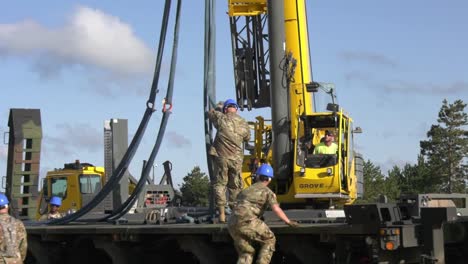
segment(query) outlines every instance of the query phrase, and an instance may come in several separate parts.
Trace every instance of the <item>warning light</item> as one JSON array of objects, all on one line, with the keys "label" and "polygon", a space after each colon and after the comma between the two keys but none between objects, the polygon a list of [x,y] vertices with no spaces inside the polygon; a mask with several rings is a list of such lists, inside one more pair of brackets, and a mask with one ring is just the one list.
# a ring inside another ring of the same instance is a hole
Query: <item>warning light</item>
[{"label": "warning light", "polygon": [[385,248],[388,250],[394,250],[395,248],[395,246],[393,242],[391,241],[389,241],[385,243]]},{"label": "warning light", "polygon": [[384,229],[380,229],[379,232],[380,235],[383,236],[386,234],[386,230]]}]

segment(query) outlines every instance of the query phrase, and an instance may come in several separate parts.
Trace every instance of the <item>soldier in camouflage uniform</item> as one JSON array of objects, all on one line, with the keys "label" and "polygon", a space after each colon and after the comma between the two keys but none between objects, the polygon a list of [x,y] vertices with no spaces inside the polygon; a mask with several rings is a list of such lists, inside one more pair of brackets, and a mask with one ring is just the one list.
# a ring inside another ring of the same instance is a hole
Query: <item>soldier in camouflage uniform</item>
[{"label": "soldier in camouflage uniform", "polygon": [[269,228],[260,218],[268,207],[282,220],[288,225],[292,227],[297,227],[298,223],[289,219],[280,207],[277,201],[276,196],[267,186],[273,177],[273,170],[271,166],[267,164],[262,164],[257,171],[257,182],[241,192],[238,196],[236,204],[233,213],[228,222],[228,230],[234,242],[235,247],[238,254],[238,260],[237,264],[248,264],[252,263],[255,252],[254,245],[259,245],[260,247],[256,263],[260,264],[269,263],[275,250],[276,239],[273,233]]},{"label": "soldier in camouflage uniform", "polygon": [[218,104],[218,111],[212,109],[208,115],[214,126],[218,130],[213,145],[209,151],[214,158],[215,171],[216,179],[213,185],[215,199],[219,212],[219,221],[225,223],[226,190],[226,186],[229,191],[229,205],[231,206],[238,194],[242,189],[243,185],[241,175],[243,159],[243,142],[248,142],[250,139],[250,130],[247,122],[237,114],[238,106],[236,102],[232,99],[227,99],[219,110],[222,105]]},{"label": "soldier in camouflage uniform", "polygon": [[25,228],[22,222],[16,219],[8,214],[8,208],[9,202],[6,196],[2,193],[0,193],[0,263],[11,264],[22,264],[26,257],[27,251],[27,237]]},{"label": "soldier in camouflage uniform", "polygon": [[41,216],[39,220],[43,220],[58,219],[63,217],[64,215],[58,211],[62,203],[62,199],[60,197],[54,196],[52,196],[49,202],[50,206],[50,210],[48,214],[45,214]]}]

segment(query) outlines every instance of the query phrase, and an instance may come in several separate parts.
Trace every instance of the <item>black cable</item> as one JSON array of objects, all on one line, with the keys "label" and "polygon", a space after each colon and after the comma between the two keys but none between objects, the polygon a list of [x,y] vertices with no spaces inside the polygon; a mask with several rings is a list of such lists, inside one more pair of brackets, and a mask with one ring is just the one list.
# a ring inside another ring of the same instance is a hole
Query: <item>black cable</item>
[{"label": "black cable", "polygon": [[147,107],[136,133],[117,168],[114,170],[112,175],[99,193],[87,204],[73,214],[64,217],[60,219],[51,220],[46,223],[50,225],[67,224],[83,216],[96,207],[115,187],[121,179],[126,171],[137,150],[150,119],[151,116],[154,111],[154,105],[156,97],[160,71],[166,33],[168,16],[171,0],[166,0],[163,18],[163,22],[162,26],[157,58],[150,95],[146,105]]},{"label": "black cable", "polygon": [[[166,109],[164,104],[163,115],[157,137],[156,141],[149,158],[144,167],[140,178],[133,192],[124,204],[123,204],[110,215],[101,220],[115,220],[126,214],[133,206],[144,187],[147,179],[152,168],[164,136],[170,114],[171,114],[171,108]],[[176,66],[179,28],[181,0],[177,1],[176,15],[174,29],[174,36],[170,71],[167,90],[165,100],[165,104],[172,105],[172,100]]]},{"label": "black cable", "polygon": [[173,44],[172,51],[171,64],[169,76],[168,87],[167,92],[166,90],[165,104],[172,106],[172,102],[173,90],[175,76],[177,57],[178,46],[179,30],[180,18],[181,0],[178,0],[177,3],[176,11],[176,15],[174,29]]},{"label": "black cable", "polygon": [[170,0],[166,0],[164,10],[160,35],[156,63],[153,81],[151,89],[151,93],[149,99],[154,105],[155,98],[158,91],[157,87],[158,87],[159,78],[162,61],[164,47],[165,45],[165,40],[167,31],[167,27],[171,2]]},{"label": "black cable", "polygon": [[[216,106],[215,75],[215,17],[214,10],[215,0],[205,0],[205,17],[204,54],[205,52],[204,61],[204,107],[205,117],[204,122],[206,155],[207,159],[208,173],[211,183],[214,183],[214,164],[212,158],[212,156],[208,153],[213,143],[213,126],[206,113]],[[209,209],[213,217],[214,215],[214,193],[211,186],[210,191]]]},{"label": "black cable", "polygon": [[48,222],[48,224],[66,224],[77,219],[81,217],[90,211],[98,204],[113,190],[124,174],[128,167],[140,143],[145,130],[152,113],[152,109],[147,108],[137,131],[130,145],[116,170],[113,173],[109,180],[99,193],[87,204],[73,214],[64,217],[60,219],[55,219]]},{"label": "black cable", "polygon": [[161,123],[161,127],[158,134],[158,138],[149,158],[142,172],[142,174],[132,194],[115,212],[108,216],[100,220],[104,220],[102,221],[108,220],[112,221],[122,217],[131,209],[133,205],[137,200],[139,195],[144,188],[145,184],[146,184],[146,180],[150,172],[156,156],[158,152],[165,130],[170,113],[171,112],[166,112],[163,116]]}]

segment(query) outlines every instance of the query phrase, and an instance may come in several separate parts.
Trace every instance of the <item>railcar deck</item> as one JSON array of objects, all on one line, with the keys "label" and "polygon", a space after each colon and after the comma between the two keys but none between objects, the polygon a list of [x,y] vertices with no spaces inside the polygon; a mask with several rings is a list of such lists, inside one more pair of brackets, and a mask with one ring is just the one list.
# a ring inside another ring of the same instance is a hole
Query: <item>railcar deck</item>
[{"label": "railcar deck", "polygon": [[[28,258],[31,263],[63,263],[64,259],[68,263],[119,263],[149,263],[156,259],[189,263],[220,263],[219,259],[224,259],[226,263],[236,263],[236,254],[226,224],[164,224],[160,225],[142,224],[79,223],[59,226],[33,225],[26,225],[30,250]],[[290,263],[308,263],[313,260],[317,263],[326,263],[331,259],[333,250],[333,243],[338,235],[362,235],[364,227],[355,226],[351,227],[343,223],[323,223],[303,224],[295,229],[278,222],[268,222],[276,236],[278,244],[277,252],[272,263],[284,263],[285,258]]]}]

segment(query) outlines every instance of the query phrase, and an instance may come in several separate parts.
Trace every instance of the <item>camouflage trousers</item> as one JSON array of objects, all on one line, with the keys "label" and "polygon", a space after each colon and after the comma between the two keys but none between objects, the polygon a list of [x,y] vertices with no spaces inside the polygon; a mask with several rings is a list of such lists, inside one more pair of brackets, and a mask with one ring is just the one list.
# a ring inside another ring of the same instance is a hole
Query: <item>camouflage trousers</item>
[{"label": "camouflage trousers", "polygon": [[226,199],[226,188],[229,192],[229,206],[235,202],[237,196],[242,189],[243,184],[241,176],[242,168],[242,160],[233,160],[220,157],[215,157],[215,174],[216,178],[215,182],[213,186],[215,197],[215,202],[218,207],[223,207],[227,204]]},{"label": "camouflage trousers", "polygon": [[1,256],[0,259],[0,264],[23,264],[23,262],[21,258],[22,257],[7,257]]},{"label": "camouflage trousers", "polygon": [[235,216],[231,216],[229,220],[228,227],[229,232],[234,242],[235,248],[238,254],[238,259],[237,264],[251,264],[255,255],[255,245],[259,245],[260,249],[258,254],[256,264],[269,264],[275,250],[276,239],[273,233],[265,223],[259,219],[254,219],[250,221],[239,222]]}]

